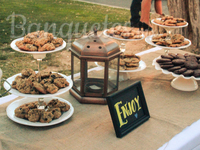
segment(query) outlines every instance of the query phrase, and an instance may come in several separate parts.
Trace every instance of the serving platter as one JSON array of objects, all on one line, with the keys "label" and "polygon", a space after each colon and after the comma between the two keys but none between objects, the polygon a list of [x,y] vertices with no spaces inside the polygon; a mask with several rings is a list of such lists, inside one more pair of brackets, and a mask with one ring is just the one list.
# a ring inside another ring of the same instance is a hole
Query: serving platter
[{"label": "serving platter", "polygon": [[33,98],[23,98],[15,101],[10,104],[9,105],[6,109],[7,116],[13,121],[20,124],[30,126],[38,127],[42,127],[54,125],[62,122],[67,120],[68,119],[73,115],[74,111],[74,109],[71,103],[68,101],[62,98],[58,97],[51,97],[47,98],[44,98],[44,102],[48,103],[50,100],[54,99],[58,99],[60,101],[67,103],[69,106],[70,104],[70,109],[66,112],[63,113],[60,118],[53,120],[49,123],[33,122],[31,122],[25,119],[19,118],[15,116],[15,112],[14,112],[16,108],[24,104],[31,102],[37,101],[37,99]]},{"label": "serving platter", "polygon": [[120,38],[108,35],[107,33],[108,29],[107,29],[103,31],[103,34],[108,37],[111,38],[115,39],[116,40],[128,42],[132,41],[136,41],[144,39],[145,35],[144,37],[144,34],[142,34],[142,38],[140,39],[128,39]]},{"label": "serving platter", "polygon": [[24,37],[22,37],[17,39],[16,39],[12,41],[10,45],[13,50],[23,53],[32,54],[35,59],[43,59],[45,58],[47,53],[52,53],[57,52],[65,48],[66,47],[66,43],[63,39],[63,43],[62,45],[58,47],[53,50],[49,51],[40,51],[42,52],[38,51],[28,51],[22,50],[17,47],[15,43],[18,41],[20,41],[24,39]]},{"label": "serving platter", "polygon": [[[168,29],[172,28],[170,29],[176,29],[186,27],[188,26],[188,22],[186,22],[186,24],[182,26],[172,26],[162,25],[155,22],[154,21],[155,19],[152,19],[151,22],[152,24],[165,28],[170,28]],[[161,20],[161,18],[156,18],[156,19]]]},{"label": "serving platter", "polygon": [[[54,96],[62,94],[66,92],[72,88],[73,84],[72,80],[70,80],[72,79],[63,74],[59,73],[58,74],[62,76],[66,79],[69,84],[70,85],[64,88],[59,89],[58,92],[57,92],[53,94],[26,94],[22,93],[15,89],[11,88],[11,90],[9,92],[15,95],[25,97],[41,98],[48,97],[54,97]],[[10,89],[10,85],[12,85],[12,83],[15,79],[16,77],[20,75],[21,77],[21,73],[17,73],[19,74],[16,74],[12,76],[5,80],[8,82],[4,82],[4,84],[3,85],[6,90],[9,90]],[[36,71],[34,72],[38,73],[38,71]],[[55,73],[57,72],[53,72],[51,73]]]},{"label": "serving platter", "polygon": [[61,50],[65,48],[66,47],[66,43],[63,39],[63,44],[62,45],[58,47],[53,50],[49,51],[40,51],[42,52],[38,51],[28,51],[22,50],[17,47],[15,43],[18,41],[20,41],[24,39],[24,37],[23,37],[16,39],[12,41],[10,45],[12,49],[22,53],[35,54],[44,54],[56,52]]},{"label": "serving platter", "polygon": [[161,58],[160,56],[156,58],[155,58],[152,63],[153,67],[154,65],[156,70],[161,70],[163,74],[170,74],[175,77],[171,82],[171,86],[176,89],[183,91],[194,91],[198,89],[198,82],[197,84],[196,80],[200,80],[200,77],[197,77],[199,78],[193,76],[187,77],[186,77],[182,75],[176,74],[172,72],[165,69],[162,69],[158,63],[157,64],[156,60]]},{"label": "serving platter", "polygon": [[168,49],[173,49],[171,50],[175,49],[174,50],[187,48],[188,47],[191,45],[191,41],[190,40],[185,38],[184,40],[188,41],[190,43],[188,44],[183,46],[177,47],[170,47],[158,45],[152,42],[152,39],[154,35],[149,35],[151,36],[147,36],[145,39],[146,42],[151,45],[157,47]]}]

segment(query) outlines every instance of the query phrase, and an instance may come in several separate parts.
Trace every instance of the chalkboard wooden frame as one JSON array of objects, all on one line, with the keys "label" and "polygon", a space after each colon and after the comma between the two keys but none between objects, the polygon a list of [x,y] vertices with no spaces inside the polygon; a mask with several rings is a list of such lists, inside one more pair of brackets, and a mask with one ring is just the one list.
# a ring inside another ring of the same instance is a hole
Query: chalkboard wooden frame
[{"label": "chalkboard wooden frame", "polygon": [[115,131],[117,137],[120,138],[127,134],[134,129],[146,121],[150,118],[150,116],[146,102],[141,83],[139,80],[132,85],[126,88],[111,95],[106,97],[110,113],[114,127]]}]

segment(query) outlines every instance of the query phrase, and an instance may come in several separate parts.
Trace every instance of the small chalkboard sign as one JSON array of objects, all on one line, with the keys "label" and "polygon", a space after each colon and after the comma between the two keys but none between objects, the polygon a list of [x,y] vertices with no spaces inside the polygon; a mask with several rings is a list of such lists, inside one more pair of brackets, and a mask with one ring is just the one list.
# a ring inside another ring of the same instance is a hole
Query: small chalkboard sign
[{"label": "small chalkboard sign", "polygon": [[107,101],[112,120],[116,134],[116,136],[120,138],[122,137],[143,123],[149,119],[150,117],[146,102],[141,83],[142,82],[138,81],[137,82],[130,86],[107,97]]}]

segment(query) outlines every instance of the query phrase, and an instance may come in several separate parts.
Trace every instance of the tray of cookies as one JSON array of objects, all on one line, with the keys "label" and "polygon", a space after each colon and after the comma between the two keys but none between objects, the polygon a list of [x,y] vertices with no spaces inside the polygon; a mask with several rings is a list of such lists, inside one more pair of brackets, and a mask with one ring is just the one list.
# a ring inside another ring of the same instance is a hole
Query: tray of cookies
[{"label": "tray of cookies", "polygon": [[117,27],[113,27],[109,29],[104,30],[103,33],[106,36],[110,38],[117,39],[115,40],[129,41],[133,41],[145,39],[143,38],[145,37],[143,33],[142,35],[142,31],[136,30],[134,28],[122,26],[115,26]]},{"label": "tray of cookies", "polygon": [[180,28],[188,26],[188,22],[184,21],[186,20],[182,18],[176,18],[172,16],[165,16],[161,18],[152,19],[151,21],[153,24],[166,28],[164,27],[171,28]]},{"label": "tray of cookies", "polygon": [[6,90],[10,88],[10,84],[12,88],[11,89],[9,92],[15,95],[21,96],[24,97],[32,97],[39,98],[46,97],[50,97],[61,94],[68,91],[72,87],[73,83],[71,79],[65,75],[60,73],[48,71],[43,70],[39,72],[34,70],[30,68],[26,68],[22,70],[21,73],[16,74],[6,80],[8,82],[4,82],[4,87]]},{"label": "tray of cookies", "polygon": [[145,41],[149,44],[153,46],[158,46],[162,48],[173,49],[181,49],[189,47],[191,45],[191,41],[180,34],[177,34],[171,35],[171,37],[169,40],[166,33],[164,34],[160,34],[147,36],[145,39]]},{"label": "tray of cookies", "polygon": [[153,60],[153,65],[155,65],[155,69],[158,70],[163,70],[161,71],[165,74],[171,74],[175,77],[177,77],[181,76],[186,79],[188,79],[192,78],[196,80],[200,80],[200,56],[198,55],[194,55],[186,53],[184,55],[182,54],[169,53],[166,55],[162,55],[158,57]]},{"label": "tray of cookies", "polygon": [[17,100],[13,102],[6,108],[7,116],[13,121],[17,123],[29,126],[40,127],[42,127],[54,125],[62,122],[67,120],[68,119],[73,115],[74,111],[72,104],[68,101],[62,98],[56,97],[51,97],[47,98],[44,98],[44,102],[46,105],[45,109],[37,109],[37,99],[33,98],[24,98]]},{"label": "tray of cookies", "polygon": [[[119,72],[135,72],[143,70],[146,68],[146,65],[144,61],[142,61],[140,56],[138,56],[131,52],[125,52],[121,54],[120,55],[119,68]],[[115,61],[110,61],[109,64],[109,69],[114,70],[116,70],[117,64],[118,63],[117,60],[113,60]],[[100,63],[95,62],[97,66],[103,67],[104,66],[103,63],[99,62]]]},{"label": "tray of cookies", "polygon": [[50,33],[42,31],[35,31],[37,32],[33,32],[29,33],[23,37],[13,40],[10,45],[12,49],[17,51],[19,52],[33,54],[43,54],[55,52],[59,51],[65,48],[66,47],[66,43],[62,38],[58,38],[54,37],[52,33]]}]

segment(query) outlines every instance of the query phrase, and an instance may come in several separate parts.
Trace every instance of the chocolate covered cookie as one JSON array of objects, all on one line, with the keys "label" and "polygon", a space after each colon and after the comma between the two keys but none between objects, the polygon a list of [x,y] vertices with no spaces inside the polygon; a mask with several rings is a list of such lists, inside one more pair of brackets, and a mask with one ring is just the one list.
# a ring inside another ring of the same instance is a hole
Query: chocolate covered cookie
[{"label": "chocolate covered cookie", "polygon": [[198,67],[198,63],[195,61],[185,61],[185,63],[184,63],[186,68],[188,69],[192,69],[193,70],[197,68]]},{"label": "chocolate covered cookie", "polygon": [[187,77],[190,76],[192,76],[194,72],[193,70],[188,70],[184,72],[183,75]]},{"label": "chocolate covered cookie", "polygon": [[172,62],[174,65],[181,65],[185,63],[185,60],[183,59],[173,59]]},{"label": "chocolate covered cookie", "polygon": [[188,68],[180,68],[182,69],[178,69],[173,72],[176,74],[180,74],[184,73],[187,69]]}]

